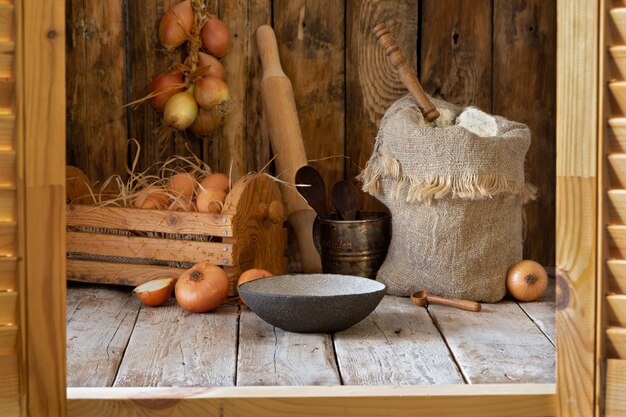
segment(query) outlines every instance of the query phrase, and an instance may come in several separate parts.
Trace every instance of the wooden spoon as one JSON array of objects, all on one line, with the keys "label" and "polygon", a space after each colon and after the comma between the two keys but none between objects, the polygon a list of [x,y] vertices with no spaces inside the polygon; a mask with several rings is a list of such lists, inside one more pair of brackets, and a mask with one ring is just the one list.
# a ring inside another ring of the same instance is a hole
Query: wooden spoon
[{"label": "wooden spoon", "polygon": [[333,204],[341,218],[344,220],[353,220],[357,217],[358,209],[358,191],[352,182],[342,180],[335,183],[332,189],[332,194]]},{"label": "wooden spoon", "polygon": [[299,193],[316,212],[319,217],[323,219],[327,219],[328,215],[326,200],[326,189],[324,180],[318,170],[311,166],[306,165],[299,168],[295,176],[296,187]]},{"label": "wooden spoon", "polygon": [[426,291],[419,291],[412,293],[410,297],[412,302],[416,305],[424,307],[431,303],[436,304],[444,305],[468,311],[479,312],[482,307],[480,303],[472,301],[459,299],[449,298],[431,295]]}]

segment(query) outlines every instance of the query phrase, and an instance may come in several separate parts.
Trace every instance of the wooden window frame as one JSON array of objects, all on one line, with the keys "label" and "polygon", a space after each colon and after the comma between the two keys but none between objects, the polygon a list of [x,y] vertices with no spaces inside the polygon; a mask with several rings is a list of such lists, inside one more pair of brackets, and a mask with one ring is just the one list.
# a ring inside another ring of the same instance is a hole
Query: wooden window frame
[{"label": "wooden window frame", "polygon": [[598,413],[596,385],[596,300],[598,281],[597,234],[599,102],[598,59],[600,18],[604,0],[558,0],[557,79],[557,262],[560,266],[557,287],[557,384],[534,384],[398,386],[167,388],[66,388],[65,331],[65,128],[65,0],[16,0],[17,129],[19,166],[21,263],[20,268],[20,403],[23,416],[95,416],[155,414],[177,416],[301,415],[403,416],[411,412],[436,416],[588,416]]}]

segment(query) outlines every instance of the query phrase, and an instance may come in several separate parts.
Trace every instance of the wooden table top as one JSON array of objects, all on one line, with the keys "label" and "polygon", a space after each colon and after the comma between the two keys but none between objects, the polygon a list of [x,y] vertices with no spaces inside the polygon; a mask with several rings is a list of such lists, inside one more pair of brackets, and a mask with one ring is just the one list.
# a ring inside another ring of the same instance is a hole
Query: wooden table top
[{"label": "wooden table top", "polygon": [[226,306],[207,314],[191,314],[178,307],[174,300],[158,309],[143,306],[132,296],[130,287],[122,287],[69,283],[67,298],[67,352],[68,386],[76,387],[135,386],[332,385],[395,385],[485,383],[553,383],[555,378],[554,284],[552,278],[549,290],[541,302],[517,303],[509,299],[496,304],[484,304],[480,313],[462,311],[443,306],[416,307],[406,298],[386,296],[374,312],[360,323],[344,331],[333,334],[300,334],[287,332],[267,324],[246,307]]}]

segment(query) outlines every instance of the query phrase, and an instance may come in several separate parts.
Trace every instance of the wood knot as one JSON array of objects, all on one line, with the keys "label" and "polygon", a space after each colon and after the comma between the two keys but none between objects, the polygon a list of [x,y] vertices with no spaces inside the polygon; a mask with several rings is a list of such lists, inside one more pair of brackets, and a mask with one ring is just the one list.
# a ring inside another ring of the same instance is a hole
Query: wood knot
[{"label": "wood knot", "polygon": [[56,38],[58,34],[56,30],[52,29],[51,29],[47,31],[46,37],[49,39],[54,39]]},{"label": "wood knot", "polygon": [[576,295],[575,294],[571,280],[569,276],[568,271],[560,267],[557,267],[556,272],[556,310],[560,311],[564,310],[568,308],[574,307],[574,303],[575,299],[571,297],[572,294]]},{"label": "wood knot", "polygon": [[160,410],[173,408],[177,405],[178,401],[177,399],[140,399],[132,401],[137,404],[142,408],[154,410]]}]

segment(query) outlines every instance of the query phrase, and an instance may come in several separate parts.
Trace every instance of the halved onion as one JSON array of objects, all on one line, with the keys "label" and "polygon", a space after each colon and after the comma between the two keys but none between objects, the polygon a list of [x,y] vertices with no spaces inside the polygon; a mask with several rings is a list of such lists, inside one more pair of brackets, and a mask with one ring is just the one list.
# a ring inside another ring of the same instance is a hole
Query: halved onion
[{"label": "halved onion", "polygon": [[135,288],[133,291],[135,295],[143,304],[154,307],[162,305],[170,298],[174,289],[176,281],[174,278],[163,278],[161,279],[156,279],[145,283]]}]

